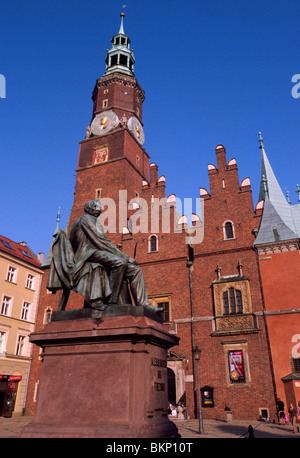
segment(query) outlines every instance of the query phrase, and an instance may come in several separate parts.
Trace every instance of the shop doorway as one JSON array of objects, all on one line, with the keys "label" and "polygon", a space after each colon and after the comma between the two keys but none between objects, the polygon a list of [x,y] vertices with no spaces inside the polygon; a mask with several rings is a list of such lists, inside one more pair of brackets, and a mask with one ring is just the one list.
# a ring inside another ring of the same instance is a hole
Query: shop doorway
[{"label": "shop doorway", "polygon": [[[6,391],[0,391],[0,416],[2,416],[2,413],[5,399]],[[1,381],[0,383],[0,390],[1,388]]]},{"label": "shop doorway", "polygon": [[17,395],[18,385],[19,381],[23,378],[20,376],[0,375],[0,416],[7,417],[11,417],[14,410]]}]

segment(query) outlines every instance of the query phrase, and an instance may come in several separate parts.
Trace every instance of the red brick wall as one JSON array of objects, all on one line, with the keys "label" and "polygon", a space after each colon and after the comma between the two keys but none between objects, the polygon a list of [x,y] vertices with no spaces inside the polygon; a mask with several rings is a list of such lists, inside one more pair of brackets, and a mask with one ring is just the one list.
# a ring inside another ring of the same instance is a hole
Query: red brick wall
[{"label": "red brick wall", "polygon": [[[119,74],[113,74],[102,78],[97,81],[93,94],[94,108],[93,107],[94,114],[106,110],[113,110],[120,118],[125,114],[128,119],[132,116],[137,116],[142,123],[142,104],[144,100],[144,92],[140,87],[135,78]],[[103,101],[107,99],[107,107],[103,107]]]}]

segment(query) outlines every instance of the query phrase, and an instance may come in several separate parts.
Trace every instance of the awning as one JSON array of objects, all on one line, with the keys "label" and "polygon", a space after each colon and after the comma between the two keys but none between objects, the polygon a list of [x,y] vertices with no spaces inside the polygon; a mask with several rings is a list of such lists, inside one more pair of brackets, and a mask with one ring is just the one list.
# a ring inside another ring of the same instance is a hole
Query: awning
[{"label": "awning", "polygon": [[22,376],[20,375],[1,375],[0,373],[0,380],[7,381],[18,381],[22,380]]}]

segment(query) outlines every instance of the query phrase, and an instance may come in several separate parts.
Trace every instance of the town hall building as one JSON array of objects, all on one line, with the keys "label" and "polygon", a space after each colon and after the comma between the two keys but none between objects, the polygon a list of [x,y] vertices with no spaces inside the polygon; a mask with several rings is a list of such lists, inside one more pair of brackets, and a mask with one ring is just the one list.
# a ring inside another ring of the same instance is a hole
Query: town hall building
[{"label": "town hall building", "polygon": [[[192,215],[189,225],[186,216],[179,214],[176,195],[165,195],[167,177],[159,174],[159,166],[151,161],[151,155],[144,147],[143,102],[146,94],[135,77],[135,60],[129,37],[125,34],[122,13],[120,31],[112,37],[112,48],[107,51],[105,74],[97,80],[92,94],[93,110],[85,138],[80,140],[74,200],[66,232],[68,234],[75,220],[84,213],[84,205],[88,200],[99,199],[103,205],[102,222],[107,231],[106,236],[126,254],[135,259],[143,271],[149,300],[152,304],[163,308],[163,320],[170,333],[180,337],[179,346],[170,349],[167,363],[169,403],[185,405],[189,418],[197,416],[199,409],[197,397],[197,367],[194,356],[195,348],[201,350],[199,378],[203,418],[225,419],[229,411],[235,419],[276,419],[276,388],[265,309],[260,264],[255,243],[263,212],[263,203],[253,204],[250,179],[238,175],[238,158],[232,158],[223,145],[219,144],[215,147],[215,154],[207,153],[209,189],[200,188],[199,213]],[[46,290],[51,258],[51,247],[42,266],[44,270],[36,328],[37,332],[45,326],[58,306],[60,295]],[[34,347],[27,395],[26,414],[32,414],[35,407],[42,354],[38,347]],[[67,308],[74,309],[83,307],[83,297],[71,292]]]}]

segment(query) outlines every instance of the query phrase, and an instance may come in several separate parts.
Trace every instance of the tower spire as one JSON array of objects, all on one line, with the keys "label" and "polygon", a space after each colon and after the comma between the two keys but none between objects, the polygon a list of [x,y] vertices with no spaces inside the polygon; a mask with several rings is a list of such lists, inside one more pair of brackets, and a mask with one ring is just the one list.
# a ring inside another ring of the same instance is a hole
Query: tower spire
[{"label": "tower spire", "polygon": [[[124,29],[123,20],[125,16],[125,14],[123,11],[120,15],[121,19],[120,29],[119,30],[119,34],[121,34],[125,35]],[[125,7],[124,4],[123,7]]]},{"label": "tower spire", "polygon": [[[285,240],[293,238],[297,238],[295,225],[292,213],[288,195],[286,197],[283,193],[268,159],[260,132],[258,132],[261,152],[261,175],[259,195],[259,200],[264,200],[264,208],[262,220],[258,235],[256,239],[255,244],[263,243],[265,241],[273,240],[273,228],[276,228],[279,234],[280,240]],[[286,199],[288,197],[288,202]]]},{"label": "tower spire", "polygon": [[[133,49],[130,49],[131,42],[129,38],[124,31],[124,19],[125,15],[123,11],[120,15],[121,21],[120,28],[118,34],[114,35],[111,41],[112,43],[112,48],[109,50],[107,50],[106,63],[106,70],[104,76],[114,73],[120,73],[125,74],[129,76],[134,76],[134,66],[135,60],[133,52]],[[122,6],[125,8],[126,4]]]}]

